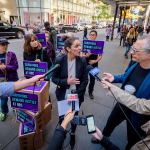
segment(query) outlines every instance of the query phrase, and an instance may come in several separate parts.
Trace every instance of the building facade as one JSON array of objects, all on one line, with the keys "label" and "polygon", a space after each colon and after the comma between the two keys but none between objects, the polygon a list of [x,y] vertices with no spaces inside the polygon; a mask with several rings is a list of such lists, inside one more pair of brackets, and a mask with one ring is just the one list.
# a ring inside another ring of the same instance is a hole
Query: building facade
[{"label": "building facade", "polygon": [[87,23],[92,21],[93,16],[95,16],[96,12],[96,3],[95,3],[90,0],[40,0],[1,0],[0,3],[0,19],[3,20],[11,22],[11,24],[14,19],[18,24],[24,25],[27,23],[31,25],[35,24],[33,23],[39,24],[43,23],[45,21],[49,21],[52,25],[63,24],[70,24],[82,22],[86,22]]}]

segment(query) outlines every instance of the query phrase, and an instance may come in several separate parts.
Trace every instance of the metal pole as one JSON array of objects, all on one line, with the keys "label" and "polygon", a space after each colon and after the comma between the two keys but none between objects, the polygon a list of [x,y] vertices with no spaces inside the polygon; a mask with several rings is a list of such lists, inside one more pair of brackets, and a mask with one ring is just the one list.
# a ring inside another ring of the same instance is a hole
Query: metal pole
[{"label": "metal pole", "polygon": [[112,29],[111,40],[113,40],[114,32],[115,24],[117,15],[118,9],[118,4],[116,2],[116,8],[114,18]]},{"label": "metal pole", "polygon": [[120,13],[119,22],[119,26],[118,24],[119,28],[120,28],[122,17],[122,11],[123,7],[120,7]]},{"label": "metal pole", "polygon": [[125,21],[126,15],[126,10],[128,9],[124,8],[124,13],[123,24],[123,26]]}]

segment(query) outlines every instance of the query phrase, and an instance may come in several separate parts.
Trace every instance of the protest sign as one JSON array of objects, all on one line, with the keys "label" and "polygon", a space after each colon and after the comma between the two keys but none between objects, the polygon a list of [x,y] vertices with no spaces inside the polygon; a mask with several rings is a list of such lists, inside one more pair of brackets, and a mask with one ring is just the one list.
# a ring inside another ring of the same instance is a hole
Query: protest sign
[{"label": "protest sign", "polygon": [[57,51],[61,51],[64,47],[64,42],[61,36],[57,36]]},{"label": "protest sign", "polygon": [[45,33],[40,33],[36,34],[37,37],[39,42],[41,43],[42,47],[46,47],[47,45]]},{"label": "protest sign", "polygon": [[22,124],[21,133],[21,135],[26,134],[33,132],[34,132],[34,130],[27,126],[28,125]]},{"label": "protest sign", "polygon": [[34,94],[25,93],[18,92],[14,93],[11,97],[11,107],[18,109],[29,110],[36,112],[38,111],[38,95]]},{"label": "protest sign", "polygon": [[83,43],[83,50],[82,51],[86,53],[88,52],[89,53],[96,54],[94,55],[103,54],[104,42],[105,41],[96,41],[88,40],[84,40]]},{"label": "protest sign", "polygon": [[23,61],[24,72],[24,76],[27,77],[31,77],[36,75],[40,75],[46,73],[48,70],[48,66],[47,62],[42,62],[28,61]]},{"label": "protest sign", "polygon": [[21,110],[17,110],[17,116],[16,114],[17,118],[16,116],[17,121],[18,121],[24,125],[25,125],[34,131],[35,129],[35,121],[32,116],[31,116],[27,113],[26,112]]}]

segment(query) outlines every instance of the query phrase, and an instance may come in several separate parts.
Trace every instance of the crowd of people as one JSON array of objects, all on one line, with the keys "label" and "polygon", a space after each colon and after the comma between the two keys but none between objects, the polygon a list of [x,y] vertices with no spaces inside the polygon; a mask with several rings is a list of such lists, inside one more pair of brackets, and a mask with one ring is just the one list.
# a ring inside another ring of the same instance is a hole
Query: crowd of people
[{"label": "crowd of people", "polygon": [[[150,96],[150,36],[139,40],[137,37],[142,35],[142,28],[130,26],[129,30],[126,26],[122,26],[120,30],[120,46],[123,40],[123,46],[128,46],[125,55],[126,57],[130,53],[132,60],[124,73],[117,75],[113,75],[110,73],[104,73],[101,83],[103,87],[111,91],[117,100],[117,102],[108,119],[106,125],[102,131],[96,127],[96,131],[92,137],[92,143],[98,143],[110,150],[117,150],[120,148],[110,141],[109,138],[114,130],[122,121],[126,120],[127,128],[127,142],[126,150],[133,149],[146,149],[149,145],[149,128],[141,129],[142,126],[150,120],[150,101],[149,103]],[[88,78],[88,66],[98,67],[98,62],[102,60],[102,55],[97,55],[89,53],[85,53],[81,52],[81,41],[72,34],[68,34],[63,37],[64,43],[64,47],[56,57],[56,35],[50,27],[50,23],[46,22],[44,23],[47,46],[43,49],[35,34],[29,34],[25,36],[23,58],[24,60],[40,62],[47,62],[49,70],[54,64],[59,64],[49,79],[51,78],[52,82],[57,85],[56,90],[56,98],[58,102],[66,99],[67,95],[74,91],[78,94],[79,100],[79,108],[84,101],[84,96],[88,84],[88,91],[90,99],[94,99],[93,90],[94,92],[95,78],[89,74],[89,81]],[[18,62],[15,53],[7,50],[9,42],[4,38],[0,38],[0,93],[1,107],[0,120],[4,122],[7,117],[8,111],[8,103],[7,105],[8,97],[14,92],[30,85],[34,85],[34,83],[44,79],[44,75],[37,76],[20,81],[18,81],[18,76],[17,72],[18,66]],[[73,117],[79,113],[70,110],[65,117],[59,117],[59,125],[55,131],[49,146],[49,149],[60,150],[67,134],[66,128],[73,118]],[[75,133],[77,125],[71,123],[70,145],[73,150],[76,140]],[[89,40],[96,41],[98,34],[96,30],[91,30],[89,33]],[[126,92],[126,85],[132,85],[135,90],[132,95]],[[111,83],[122,83],[121,89]],[[109,40],[109,35],[107,32],[106,39]],[[87,34],[84,34],[84,38],[87,39]],[[110,27],[108,27],[108,32],[110,32]],[[139,137],[135,131],[135,129],[138,133]],[[141,139],[144,139],[144,143]]]},{"label": "crowd of people", "polygon": [[[128,58],[128,52],[130,51],[131,47],[136,41],[136,40],[142,36],[143,36],[144,32],[144,27],[141,25],[133,25],[135,26],[131,25],[130,26],[124,25],[120,25],[122,26],[118,27],[117,34],[116,38],[120,37],[120,46],[126,47],[126,50],[124,54],[125,58]],[[149,32],[149,28],[148,26],[145,30],[148,35]]]}]

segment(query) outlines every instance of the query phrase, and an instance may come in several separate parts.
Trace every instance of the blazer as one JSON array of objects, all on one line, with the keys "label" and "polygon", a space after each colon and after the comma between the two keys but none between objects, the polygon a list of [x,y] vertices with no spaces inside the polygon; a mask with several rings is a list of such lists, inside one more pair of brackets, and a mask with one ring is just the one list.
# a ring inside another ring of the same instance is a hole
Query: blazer
[{"label": "blazer", "polygon": [[[57,85],[56,92],[56,96],[58,101],[66,99],[65,98],[65,94],[67,89],[69,89],[70,85],[67,84],[68,74],[68,61],[67,55],[63,55],[65,56],[59,57],[56,60],[56,64],[60,64],[60,68],[59,66],[54,72],[52,76],[52,82],[53,82]],[[75,86],[77,87],[76,88],[80,103],[84,101],[84,96],[86,88],[88,82],[88,78],[86,61],[85,59],[80,57],[76,57],[76,75],[74,76],[80,80],[80,84]]]}]

